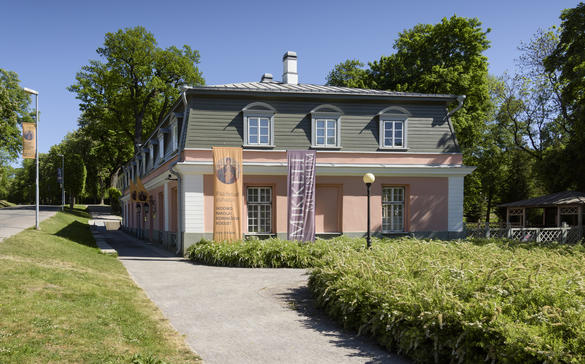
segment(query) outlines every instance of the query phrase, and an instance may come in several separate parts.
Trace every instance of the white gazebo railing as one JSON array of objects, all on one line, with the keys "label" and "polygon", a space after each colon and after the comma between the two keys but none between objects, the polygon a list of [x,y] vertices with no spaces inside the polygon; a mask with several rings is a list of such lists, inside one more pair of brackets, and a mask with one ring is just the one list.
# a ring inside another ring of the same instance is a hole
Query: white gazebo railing
[{"label": "white gazebo railing", "polygon": [[556,241],[560,243],[572,244],[577,243],[583,239],[585,235],[584,228],[577,226],[571,226],[565,225],[561,227],[533,228],[514,227],[504,228],[491,228],[487,229],[483,228],[466,229],[466,233],[468,237],[474,237],[478,238],[482,237],[505,238],[526,242],[551,242]]}]

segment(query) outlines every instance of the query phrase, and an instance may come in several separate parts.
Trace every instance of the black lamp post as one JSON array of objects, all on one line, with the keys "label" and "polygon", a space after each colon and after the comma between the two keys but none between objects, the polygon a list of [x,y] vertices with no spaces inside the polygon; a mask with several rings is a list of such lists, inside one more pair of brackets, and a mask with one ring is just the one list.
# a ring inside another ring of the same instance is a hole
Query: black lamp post
[{"label": "black lamp post", "polygon": [[367,236],[366,240],[367,244],[367,248],[371,248],[371,243],[370,220],[370,191],[371,185],[375,180],[375,176],[371,173],[367,173],[363,176],[363,180],[367,187]]}]

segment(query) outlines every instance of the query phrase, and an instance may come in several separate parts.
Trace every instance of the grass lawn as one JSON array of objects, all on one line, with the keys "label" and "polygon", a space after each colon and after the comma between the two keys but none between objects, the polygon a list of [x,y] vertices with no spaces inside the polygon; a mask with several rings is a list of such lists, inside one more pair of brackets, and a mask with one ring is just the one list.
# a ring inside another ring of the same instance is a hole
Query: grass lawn
[{"label": "grass lawn", "polygon": [[186,347],[184,339],[170,325],[158,309],[134,283],[120,262],[114,257],[99,253],[87,225],[88,215],[83,211],[75,210],[63,213],[58,212],[56,216],[41,223],[41,231],[29,229],[0,243],[0,363],[56,362],[63,363],[124,363],[139,362],[158,363],[157,359],[170,363],[185,363],[200,362],[199,358]]}]

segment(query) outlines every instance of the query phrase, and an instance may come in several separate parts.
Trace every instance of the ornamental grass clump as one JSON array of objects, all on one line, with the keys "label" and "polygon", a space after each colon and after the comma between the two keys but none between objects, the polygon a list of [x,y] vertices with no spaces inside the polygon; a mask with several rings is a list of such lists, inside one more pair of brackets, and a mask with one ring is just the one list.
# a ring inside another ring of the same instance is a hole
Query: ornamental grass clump
[{"label": "ornamental grass clump", "polygon": [[582,247],[543,247],[509,246],[504,242],[475,245],[469,242],[426,242],[413,239],[376,244],[369,250],[342,249],[324,256],[320,265],[313,269],[308,283],[319,304],[333,317],[362,334],[372,335],[389,350],[397,351],[419,362],[506,362],[521,363],[540,362],[557,363],[564,362],[585,363],[585,256]]}]

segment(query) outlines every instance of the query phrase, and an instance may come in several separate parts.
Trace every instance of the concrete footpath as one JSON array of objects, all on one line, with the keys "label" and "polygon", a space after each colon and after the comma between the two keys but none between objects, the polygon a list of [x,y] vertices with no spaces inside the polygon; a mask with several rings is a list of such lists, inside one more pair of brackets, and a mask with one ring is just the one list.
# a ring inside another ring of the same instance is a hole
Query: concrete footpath
[{"label": "concrete footpath", "polygon": [[316,308],[307,287],[307,271],[299,269],[255,269],[214,267],[194,264],[151,244],[136,239],[121,231],[102,230],[99,236],[117,251],[119,258],[138,285],[144,289],[149,297],[162,311],[179,333],[184,334],[189,345],[208,363],[408,363],[404,359],[388,353],[368,339],[345,332]]}]

